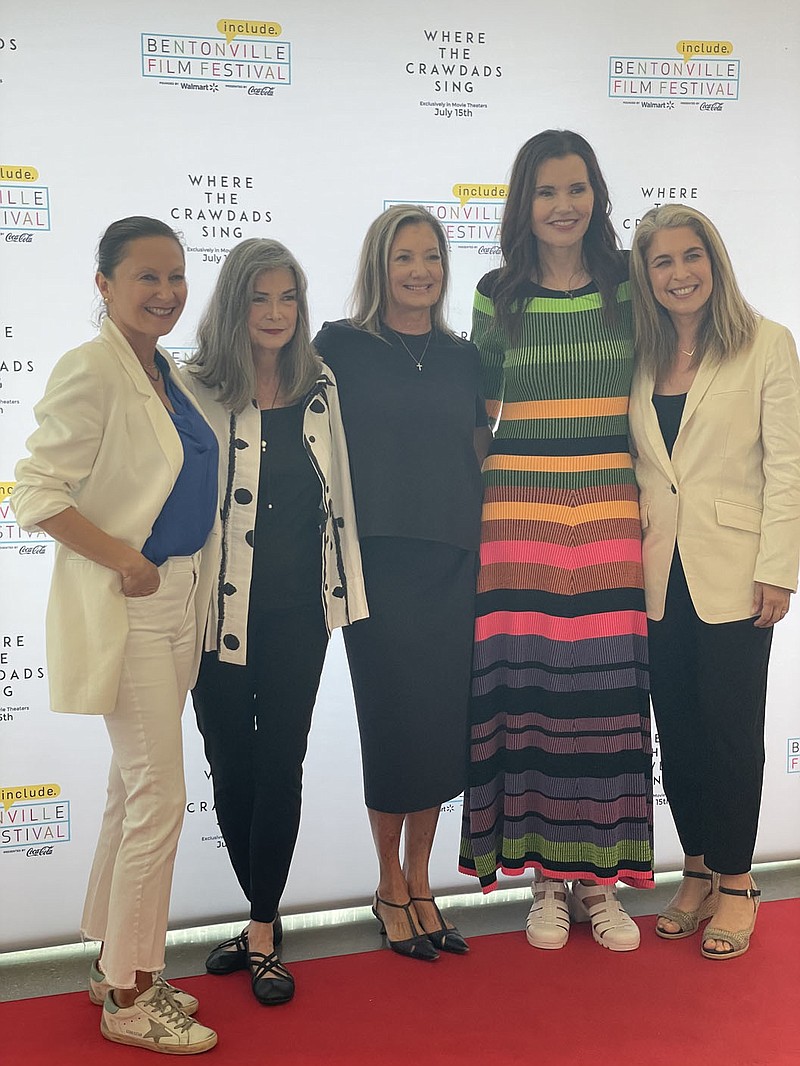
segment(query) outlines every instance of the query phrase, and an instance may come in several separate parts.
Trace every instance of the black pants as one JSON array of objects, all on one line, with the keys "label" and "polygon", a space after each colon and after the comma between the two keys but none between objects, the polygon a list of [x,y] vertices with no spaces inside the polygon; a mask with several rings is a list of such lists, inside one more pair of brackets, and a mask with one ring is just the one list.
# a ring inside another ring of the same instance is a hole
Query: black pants
[{"label": "black pants", "polygon": [[252,613],[248,629],[247,666],[220,663],[215,653],[204,653],[198,681],[191,694],[212,775],[216,814],[235,874],[250,904],[250,918],[260,922],[273,922],[287,878],[300,823],[303,760],[328,639],[321,605]]},{"label": "black pants", "polygon": [[710,625],[700,620],[694,609],[677,550],[670,573],[663,621],[649,623],[651,693],[662,760],[663,784],[685,855],[704,855],[707,867],[722,874],[742,874],[750,869],[758,823],[764,764],[764,729],[767,671],[773,630],[755,628],[752,619]]}]

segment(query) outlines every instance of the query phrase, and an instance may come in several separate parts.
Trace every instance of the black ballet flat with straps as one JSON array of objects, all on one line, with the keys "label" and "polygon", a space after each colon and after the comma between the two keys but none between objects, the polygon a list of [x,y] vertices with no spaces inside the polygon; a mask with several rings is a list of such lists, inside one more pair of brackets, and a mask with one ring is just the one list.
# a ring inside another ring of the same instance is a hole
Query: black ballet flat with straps
[{"label": "black ballet flat with straps", "polygon": [[295,992],[295,984],[293,976],[280,961],[276,950],[268,954],[256,951],[249,951],[248,956],[251,978],[251,985],[254,996],[263,1005],[269,1006],[282,1004],[291,1000]]},{"label": "black ballet flat with straps", "polygon": [[[248,941],[247,927],[237,936],[221,943],[208,954],[205,964],[207,973],[214,975],[227,975],[248,968]],[[281,944],[283,937],[281,917],[277,915],[273,923],[273,940],[276,948]]]}]

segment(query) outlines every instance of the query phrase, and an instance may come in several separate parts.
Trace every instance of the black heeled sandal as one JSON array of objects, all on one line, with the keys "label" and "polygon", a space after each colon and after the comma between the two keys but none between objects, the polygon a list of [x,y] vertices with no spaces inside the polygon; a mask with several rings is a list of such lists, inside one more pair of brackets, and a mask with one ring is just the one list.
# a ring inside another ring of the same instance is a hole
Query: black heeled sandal
[{"label": "black heeled sandal", "polygon": [[425,934],[436,950],[462,955],[470,951],[469,945],[456,927],[448,927],[436,902],[434,897],[411,897],[411,902],[423,902],[432,904],[441,928]]},{"label": "black heeled sandal", "polygon": [[[251,976],[251,985],[254,996],[263,1005],[280,1005],[291,1000],[295,991],[295,984],[293,976],[280,961],[277,951],[273,950],[269,955],[254,950],[247,953]],[[276,977],[269,977],[274,973]]]},{"label": "black heeled sandal", "polygon": [[[435,961],[440,956],[426,933],[414,933],[416,927],[411,911],[411,900],[404,904],[393,903],[382,899],[376,892],[375,901],[372,907],[372,912],[379,923],[381,935],[385,936],[388,947],[395,952],[401,955],[426,961]],[[377,909],[378,905],[403,910],[412,936],[402,940],[391,940],[386,932],[385,924]]]}]

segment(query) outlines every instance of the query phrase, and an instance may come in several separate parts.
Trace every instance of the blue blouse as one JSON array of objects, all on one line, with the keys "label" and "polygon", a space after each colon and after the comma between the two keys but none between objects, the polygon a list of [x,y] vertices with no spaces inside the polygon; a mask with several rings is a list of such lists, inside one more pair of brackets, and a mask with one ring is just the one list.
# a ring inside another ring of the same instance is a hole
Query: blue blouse
[{"label": "blue blouse", "polygon": [[167,395],[173,408],[170,416],[179,435],[184,455],[183,466],[142,550],[142,554],[158,567],[171,556],[190,556],[202,548],[213,525],[217,506],[218,447],[215,435],[193,403],[172,381],[168,362],[157,352],[154,359],[162,374]]}]

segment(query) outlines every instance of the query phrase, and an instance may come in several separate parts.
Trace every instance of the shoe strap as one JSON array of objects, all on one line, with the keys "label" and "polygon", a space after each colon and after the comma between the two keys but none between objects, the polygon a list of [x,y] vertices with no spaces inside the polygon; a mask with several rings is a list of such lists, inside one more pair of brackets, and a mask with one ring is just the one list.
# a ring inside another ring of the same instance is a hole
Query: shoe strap
[{"label": "shoe strap", "polygon": [[273,950],[269,955],[258,951],[249,951],[248,956],[253,981],[259,980],[274,972],[277,976],[286,978],[291,980],[291,974],[280,962],[277,952]]},{"label": "shoe strap", "polygon": [[743,897],[750,899],[754,899],[761,896],[761,891],[754,887],[746,889],[733,889],[719,885],[719,891],[720,893],[732,896]]},{"label": "shoe strap", "polygon": [[432,904],[440,927],[440,931],[449,932],[454,931],[448,927],[438,906],[434,897],[416,897],[410,896],[410,902],[423,902]]},{"label": "shoe strap", "polygon": [[707,881],[712,881],[714,875],[710,872],[702,872],[687,870],[683,870],[682,875],[685,878],[690,878],[701,879]]}]

